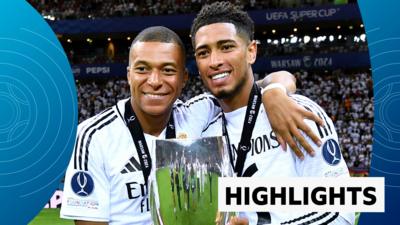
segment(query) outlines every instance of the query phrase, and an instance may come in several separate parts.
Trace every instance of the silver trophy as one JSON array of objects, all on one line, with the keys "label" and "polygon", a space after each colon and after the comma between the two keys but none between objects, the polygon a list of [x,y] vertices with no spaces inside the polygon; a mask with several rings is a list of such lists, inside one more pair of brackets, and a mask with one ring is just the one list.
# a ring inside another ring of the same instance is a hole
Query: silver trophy
[{"label": "silver trophy", "polygon": [[153,167],[150,184],[150,208],[154,225],[213,225],[218,224],[225,225],[228,221],[228,213],[218,212],[218,177],[229,176],[233,175],[231,168],[227,151],[222,137],[207,137],[209,138],[191,139],[178,139],[156,140],[155,155],[153,159]]}]

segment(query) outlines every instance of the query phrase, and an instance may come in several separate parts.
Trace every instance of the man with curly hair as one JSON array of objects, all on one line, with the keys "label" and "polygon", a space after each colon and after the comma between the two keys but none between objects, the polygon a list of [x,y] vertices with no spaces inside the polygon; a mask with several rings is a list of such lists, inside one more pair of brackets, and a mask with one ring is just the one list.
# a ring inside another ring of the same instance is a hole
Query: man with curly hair
[{"label": "man with curly hair", "polygon": [[[335,161],[325,161],[323,153],[329,149],[326,145],[338,143],[338,138],[332,122],[323,110],[313,101],[303,96],[297,95],[291,95],[292,99],[300,105],[324,118],[327,127],[323,128],[309,120],[304,120],[320,137],[324,144],[320,146],[310,143],[315,152],[315,158],[305,154],[304,161],[293,156],[293,151],[282,151],[281,146],[271,128],[270,121],[265,115],[261,100],[261,91],[255,83],[251,66],[256,61],[257,45],[253,35],[254,31],[254,24],[248,14],[228,2],[215,2],[202,8],[193,22],[191,30],[191,36],[197,64],[203,82],[212,94],[216,97],[223,111],[214,119],[203,133],[203,136],[222,135],[226,138],[230,152],[232,166],[237,176],[250,177],[323,177],[333,176],[349,177],[348,169],[338,148],[338,155]],[[251,225],[268,224],[337,224],[348,225],[354,223],[354,213],[317,213],[246,212],[240,213],[240,217],[247,217]]]}]

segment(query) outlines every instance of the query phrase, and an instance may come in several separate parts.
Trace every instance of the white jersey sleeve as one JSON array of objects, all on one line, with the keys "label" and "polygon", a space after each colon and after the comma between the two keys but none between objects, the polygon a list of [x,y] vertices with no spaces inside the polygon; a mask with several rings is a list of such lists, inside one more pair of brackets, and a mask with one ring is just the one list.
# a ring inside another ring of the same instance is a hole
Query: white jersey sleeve
[{"label": "white jersey sleeve", "polygon": [[[192,98],[184,103],[178,100],[174,105],[174,110],[175,118],[179,118],[175,122],[178,126],[185,127],[187,131],[191,133],[190,137],[200,137],[202,132],[208,125],[221,111],[216,99],[210,94],[202,94]],[[180,134],[177,132],[177,138],[180,138]]]},{"label": "white jersey sleeve", "polygon": [[74,151],[67,169],[64,184],[64,188],[62,206],[60,214],[61,218],[90,221],[109,221],[110,207],[110,187],[106,173],[104,169],[104,159],[102,155],[101,143],[94,132],[102,123],[98,121],[103,121],[103,124],[110,119],[111,114],[106,111],[97,117],[92,118],[80,124],[78,128]]},{"label": "white jersey sleeve", "polygon": [[332,121],[321,107],[306,97],[298,95],[294,95],[293,98],[296,102],[323,119],[325,124],[324,128],[313,121],[305,120],[306,124],[311,128],[314,133],[318,135],[322,142],[322,144],[319,148],[310,138],[306,136],[306,139],[315,151],[315,157],[310,156],[302,147],[303,153],[305,157],[303,161],[296,157],[296,163],[297,171],[301,177],[349,177],[349,172],[346,164],[343,158],[340,147],[336,130]]},{"label": "white jersey sleeve", "polygon": [[[323,128],[314,122],[309,120],[305,120],[306,124],[311,128],[313,132],[317,134],[323,143],[319,148],[310,138],[306,136],[306,139],[315,151],[315,156],[313,157],[308,154],[303,148],[304,160],[301,160],[297,157],[295,157],[297,173],[301,177],[350,177],[349,172],[341,151],[337,133],[336,132],[335,127],[332,121],[327,115],[325,111],[317,104],[311,100],[303,96],[297,95],[292,95],[293,99],[308,110],[314,113],[324,120],[325,125]],[[354,224],[354,213],[340,213],[337,219],[333,220],[334,224]]]}]

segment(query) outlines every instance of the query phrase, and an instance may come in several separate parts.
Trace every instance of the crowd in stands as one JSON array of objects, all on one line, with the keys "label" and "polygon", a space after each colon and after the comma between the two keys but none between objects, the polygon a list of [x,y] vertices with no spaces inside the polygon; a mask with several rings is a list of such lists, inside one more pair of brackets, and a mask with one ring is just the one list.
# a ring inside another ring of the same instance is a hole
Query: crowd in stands
[{"label": "crowd in stands", "polygon": [[[340,53],[353,52],[365,52],[369,50],[365,39],[361,40],[358,37],[362,35],[340,35],[340,40],[337,34],[332,42],[328,37],[320,41],[312,41],[312,39],[316,39],[318,37],[310,37],[311,41],[305,43],[302,39],[291,43],[289,38],[283,44],[280,39],[269,40],[267,39],[261,41],[258,46],[258,57],[267,56],[265,57],[282,56],[312,54]],[[72,64],[91,64],[114,63],[127,63],[129,51],[129,43],[126,41],[121,41],[121,43],[115,43],[115,54],[111,57],[107,55],[107,45],[101,46],[102,45],[95,46],[87,44],[78,44],[80,47],[74,47],[74,45],[63,43],[63,45],[67,47],[66,51],[69,59]],[[187,50],[187,57],[189,60],[194,58],[194,54],[190,43],[184,43]]]},{"label": "crowd in stands", "polygon": [[[371,74],[365,72],[352,74],[335,71],[332,73],[314,73],[300,72],[296,73],[298,90],[297,93],[302,94],[317,102],[327,113],[335,123],[338,134],[343,155],[350,169],[354,173],[367,173],[370,163],[370,156],[372,149],[372,134],[374,113],[373,112],[373,98]],[[77,81],[78,98],[79,108],[79,121],[81,122],[91,116],[92,116],[113,105],[119,100],[130,96],[128,82],[124,79],[110,79],[106,80],[83,80]],[[191,76],[180,98],[181,100],[185,101],[192,97],[206,91],[199,77]]]},{"label": "crowd in stands", "polygon": [[128,83],[126,79],[111,79],[107,80],[89,80],[79,80],[76,82],[77,88],[78,99],[79,119],[79,123],[86,119],[92,116],[97,114],[103,110],[114,105],[117,101],[126,98],[130,96],[130,92]]},{"label": "crowd in stands", "polygon": [[304,54],[319,54],[336,53],[359,52],[363,52],[368,51],[368,47],[367,43],[365,39],[361,40],[359,36],[365,37],[365,35],[328,35],[318,37],[324,39],[316,42],[317,37],[310,37],[310,39],[314,39],[315,41],[311,41],[306,42],[302,39],[296,39],[296,41],[292,41],[288,37],[283,44],[281,39],[270,40],[263,40],[259,48],[260,55],[271,56],[295,55]]},{"label": "crowd in stands", "polygon": [[[116,1],[112,0],[27,0],[31,5],[45,17],[53,20],[66,19],[88,19],[131,16],[167,15],[176,14],[180,14],[197,13],[200,9],[202,5],[213,2],[213,0],[143,0],[139,1],[127,0],[120,0]],[[347,2],[348,1],[322,0],[263,0],[259,1],[251,0],[247,1],[243,0],[231,0],[231,2],[246,10],[284,8],[303,7]],[[351,0],[348,2],[356,2]]]}]

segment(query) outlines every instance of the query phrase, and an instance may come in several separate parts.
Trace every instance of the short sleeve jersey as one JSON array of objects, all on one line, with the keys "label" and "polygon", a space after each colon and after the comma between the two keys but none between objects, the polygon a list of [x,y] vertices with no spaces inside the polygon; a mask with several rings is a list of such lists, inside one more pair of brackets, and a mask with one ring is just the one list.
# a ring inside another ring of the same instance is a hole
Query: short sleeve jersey
[{"label": "short sleeve jersey", "polygon": [[[311,157],[303,150],[305,157],[303,161],[297,158],[291,149],[284,151],[281,147],[272,128],[265,112],[264,107],[260,107],[255,126],[252,134],[251,143],[251,150],[247,153],[245,163],[243,170],[243,176],[248,177],[267,177],[271,178],[278,177],[349,177],[348,169],[340,151],[337,134],[333,123],[320,106],[306,97],[298,95],[293,95],[292,98],[299,104],[318,115],[325,121],[326,126],[322,127],[310,120],[305,120],[306,124],[318,135],[323,143],[321,147],[316,146],[309,138],[308,141],[316,153],[315,157]],[[347,214],[327,213],[311,213],[307,215],[303,213],[282,213],[272,212],[270,213],[241,213],[245,216],[249,218],[250,225],[263,224],[320,224],[327,221],[339,220],[344,218],[352,224],[354,221],[354,213]],[[234,111],[224,114],[227,121],[227,128],[234,160],[236,160],[236,152],[241,136],[243,124],[245,119],[246,107],[242,107]],[[222,115],[220,114],[214,119],[202,133],[203,136],[209,136],[222,135]],[[333,154],[329,153],[334,150]]]},{"label": "short sleeve jersey", "polygon": [[[127,100],[121,100],[116,105],[85,121],[78,126],[77,136],[73,153],[65,176],[64,193],[61,211],[61,218],[90,221],[103,221],[113,225],[131,224],[151,225],[151,220],[147,186],[146,186],[137,152],[129,130],[126,125],[123,117],[125,110],[125,104]],[[185,103],[178,102],[174,104],[173,111],[176,134],[177,138],[192,138],[199,137],[202,131],[211,119],[206,116],[214,117],[216,113],[211,110],[218,110],[208,95],[201,95]],[[158,138],[145,133],[145,138],[149,149],[152,149],[153,140],[165,137],[165,129]]]}]

